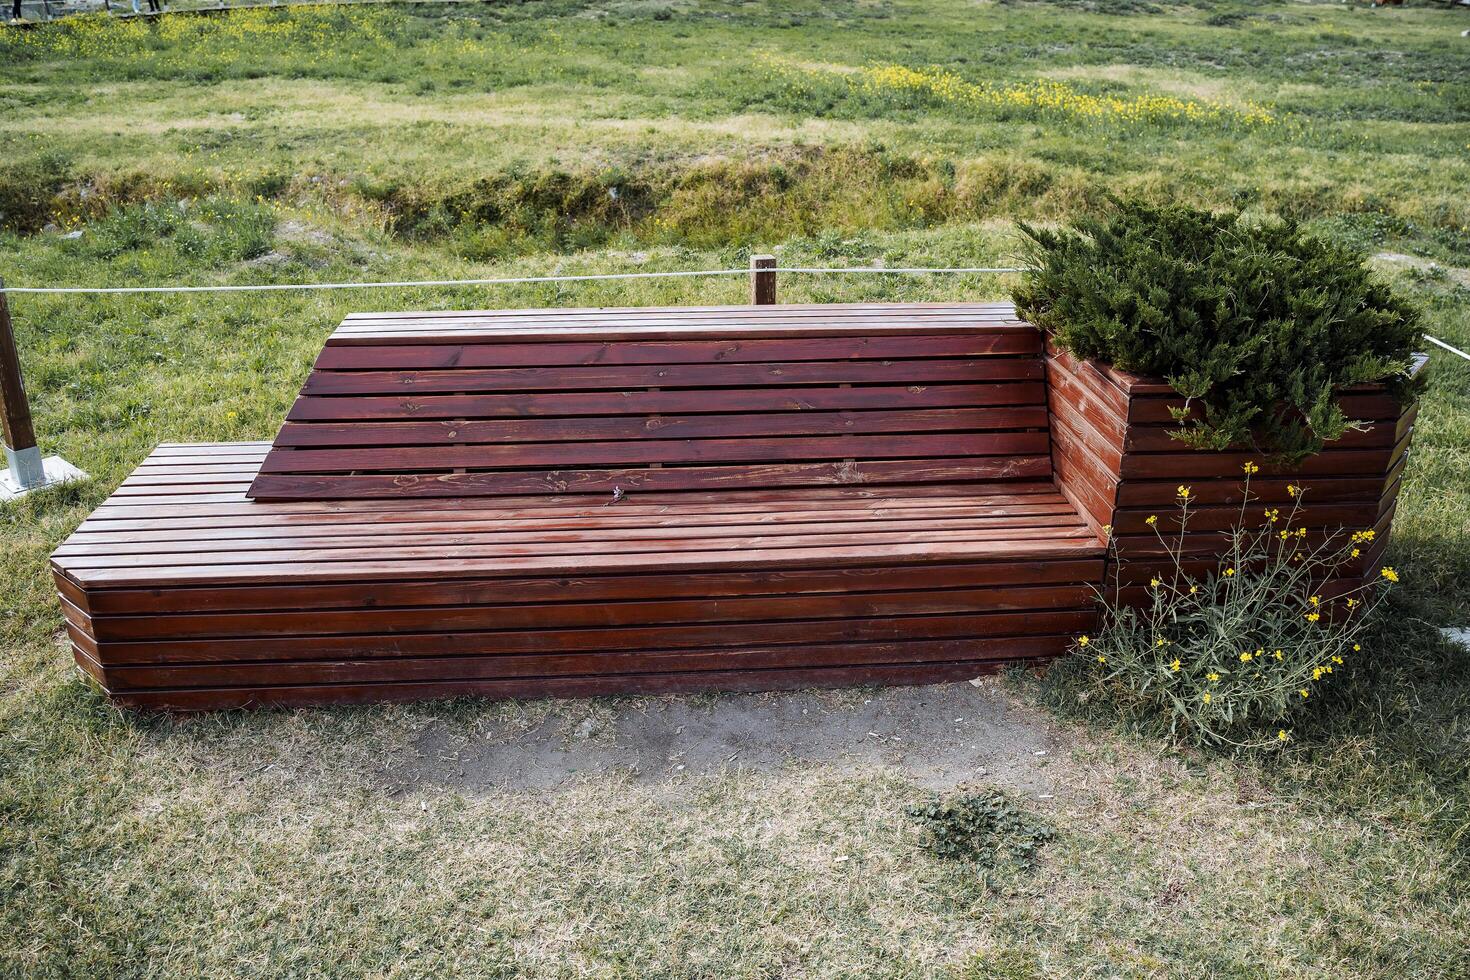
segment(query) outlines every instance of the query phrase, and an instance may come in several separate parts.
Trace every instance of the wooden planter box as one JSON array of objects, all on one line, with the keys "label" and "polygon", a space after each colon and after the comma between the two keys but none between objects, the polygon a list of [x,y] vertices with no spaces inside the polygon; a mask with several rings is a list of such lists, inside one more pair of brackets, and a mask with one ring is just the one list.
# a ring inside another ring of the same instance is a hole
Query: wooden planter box
[{"label": "wooden planter box", "polygon": [[[1123,601],[1145,602],[1149,578],[1172,569],[1172,561],[1147,518],[1157,515],[1157,527],[1172,544],[1179,534],[1178,487],[1190,487],[1190,513],[1182,547],[1190,573],[1212,572],[1227,541],[1222,534],[1240,523],[1246,462],[1261,466],[1250,482],[1251,501],[1244,510],[1246,523],[1265,520],[1265,508],[1280,508],[1284,518],[1295,503],[1287,488],[1293,484],[1306,490],[1292,527],[1306,527],[1314,541],[1347,530],[1372,529],[1376,534],[1348,575],[1375,571],[1386,547],[1418,405],[1402,406],[1379,384],[1343,389],[1339,402],[1348,418],[1366,423],[1295,467],[1273,466],[1260,452],[1193,450],[1168,434],[1178,427],[1169,409],[1183,406],[1185,400],[1163,380],[1142,377],[1076,358],[1048,344],[1046,360],[1054,474],[1060,488],[1096,532],[1110,527],[1112,544],[1107,582]],[[1340,589],[1354,588],[1360,581],[1355,576],[1336,583]],[[1428,358],[1417,356],[1413,373],[1421,372]]]}]

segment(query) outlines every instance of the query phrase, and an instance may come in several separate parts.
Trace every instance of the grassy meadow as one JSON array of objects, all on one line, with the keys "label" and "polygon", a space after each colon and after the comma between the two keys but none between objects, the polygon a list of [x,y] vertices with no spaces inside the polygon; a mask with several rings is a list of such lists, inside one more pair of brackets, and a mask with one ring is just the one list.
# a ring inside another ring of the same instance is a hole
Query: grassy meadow
[{"label": "grassy meadow", "polygon": [[[644,701],[428,705],[164,718],[118,713],[72,671],[45,558],[158,441],[270,439],[324,338],[345,313],[371,309],[740,303],[746,284],[737,278],[422,290],[159,296],[12,296],[11,303],[43,452],[62,454],[94,477],[0,510],[0,976],[1095,977],[1470,977],[1470,652],[1441,641],[1437,627],[1470,625],[1470,363],[1435,354],[1389,553],[1404,580],[1371,658],[1348,672],[1281,752],[1240,757],[1184,751],[1073,701],[1059,678],[1015,677],[1004,688],[1015,709],[1053,733],[1049,798],[1028,801],[1058,832],[1031,873],[981,871],[925,854],[903,809],[925,794],[899,771],[803,765],[655,784],[597,771],[557,789],[483,792],[384,781],[383,762],[409,754],[430,725],[505,744],[542,721],[641,711]],[[0,273],[11,286],[389,280],[742,266],[752,252],[777,250],[783,264],[1008,265],[1016,259],[1015,219],[1055,223],[1102,208],[1113,191],[1288,218],[1375,255],[1376,268],[1424,308],[1426,332],[1470,350],[1470,26],[1470,13],[1424,2],[1379,10],[1357,3],[1123,0],[777,0],[548,2],[298,9],[122,22],[79,18],[32,30],[0,29]],[[806,302],[1004,298],[1005,277],[786,277],[780,298]]]}]

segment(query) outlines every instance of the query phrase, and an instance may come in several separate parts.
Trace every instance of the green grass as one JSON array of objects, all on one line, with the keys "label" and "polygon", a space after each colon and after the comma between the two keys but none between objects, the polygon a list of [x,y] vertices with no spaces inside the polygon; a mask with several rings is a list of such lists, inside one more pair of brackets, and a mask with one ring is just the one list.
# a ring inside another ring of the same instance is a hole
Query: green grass
[{"label": "green grass", "polygon": [[[1048,767],[1056,798],[1034,803],[1057,833],[1030,873],[991,875],[928,856],[904,810],[927,796],[899,774],[804,767],[663,786],[595,772],[570,789],[481,794],[423,786],[397,793],[380,774],[433,721],[482,737],[507,719],[593,707],[460,704],[165,719],[118,714],[70,671],[45,556],[157,442],[270,438],[325,336],[345,313],[363,309],[739,302],[745,285],[736,279],[358,293],[12,298],[41,441],[94,476],[0,511],[0,976],[379,975],[688,977],[1463,976],[1470,973],[1466,859],[1470,854],[1470,656],[1437,642],[1433,627],[1470,623],[1470,365],[1437,354],[1396,521],[1390,558],[1405,578],[1377,656],[1327,697],[1281,755],[1236,759],[1180,752],[1070,699],[1063,675],[1016,685],[1017,711],[1052,706],[1061,747]],[[1317,232],[1381,253],[1380,271],[1425,308],[1428,333],[1470,348],[1470,108],[1463,83],[1465,15],[1428,4],[1379,11],[1328,3],[819,3],[676,3],[478,5],[168,19],[154,27],[56,26],[0,40],[0,271],[13,284],[376,280],[742,265],[751,251],[779,248],[783,263],[1010,264],[1016,219],[1061,220],[1098,208],[1109,190],[1301,217]],[[1001,298],[1005,280],[784,277],[785,300]],[[885,65],[951,73],[969,85],[1066,84],[1059,106],[1010,105],[860,79]],[[1157,95],[1207,107],[1265,106],[1272,123],[1079,117],[1089,98],[1141,105]]]}]

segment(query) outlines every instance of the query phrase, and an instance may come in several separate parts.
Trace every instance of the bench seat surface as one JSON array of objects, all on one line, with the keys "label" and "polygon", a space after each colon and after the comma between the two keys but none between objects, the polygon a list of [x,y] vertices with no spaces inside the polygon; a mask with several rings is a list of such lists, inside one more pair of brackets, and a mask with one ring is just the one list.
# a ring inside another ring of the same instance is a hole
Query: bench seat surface
[{"label": "bench seat surface", "polygon": [[53,562],[78,662],[122,702],[148,707],[189,708],[379,700],[455,695],[576,695],[608,692],[914,682],[973,676],[1008,660],[1059,654],[1070,636],[1092,623],[1091,587],[1101,579],[1103,546],[1049,481],[1022,480],[994,485],[839,485],[757,490],[536,496],[461,499],[251,500],[245,495],[270,447],[265,443],[160,446],[56,553]]}]

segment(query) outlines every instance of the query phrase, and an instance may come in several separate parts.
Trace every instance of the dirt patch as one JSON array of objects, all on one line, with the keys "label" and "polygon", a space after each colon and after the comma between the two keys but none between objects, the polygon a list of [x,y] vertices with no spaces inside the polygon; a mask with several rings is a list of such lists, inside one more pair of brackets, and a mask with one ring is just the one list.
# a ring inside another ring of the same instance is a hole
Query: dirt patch
[{"label": "dirt patch", "polygon": [[514,717],[474,728],[438,718],[429,722],[406,751],[383,767],[380,779],[393,790],[406,792],[429,785],[462,791],[546,790],[607,773],[619,773],[637,783],[674,785],[737,772],[769,772],[793,768],[832,767],[847,771],[882,769],[897,772],[928,788],[943,789],[976,780],[1042,796],[1052,791],[1044,769],[1057,750],[1058,735],[1038,713],[1012,700],[993,682],[849,692],[815,691],[550,703],[550,710],[519,725]]},{"label": "dirt patch", "polygon": [[1462,285],[1470,285],[1470,269],[1443,265],[1422,257],[1387,251],[1372,254],[1372,259],[1385,263],[1429,271],[1442,270],[1448,278]]}]

